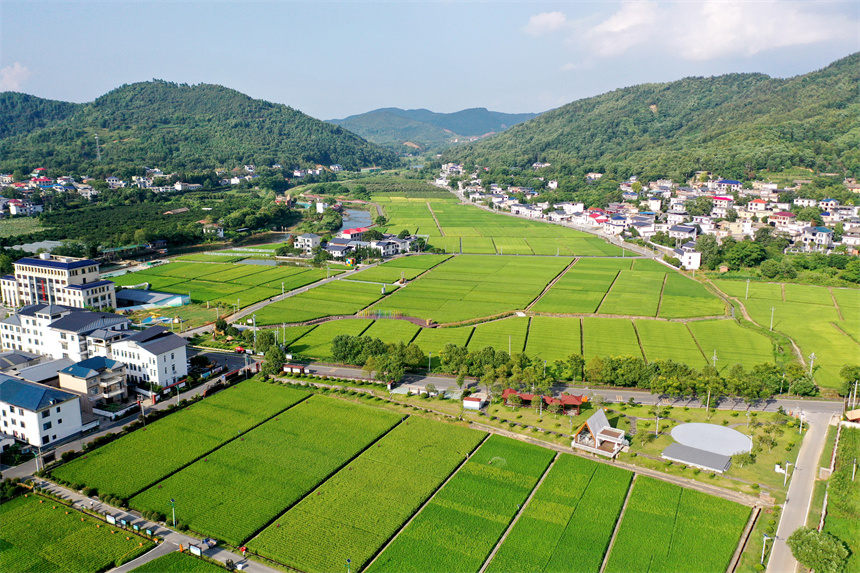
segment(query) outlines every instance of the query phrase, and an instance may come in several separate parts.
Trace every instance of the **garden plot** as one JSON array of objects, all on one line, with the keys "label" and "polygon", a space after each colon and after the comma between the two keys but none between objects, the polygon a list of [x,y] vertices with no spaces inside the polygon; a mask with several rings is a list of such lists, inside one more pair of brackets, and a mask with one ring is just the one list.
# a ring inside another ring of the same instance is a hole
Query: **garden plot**
[{"label": "garden plot", "polygon": [[[53,470],[52,475],[70,482],[97,488],[100,495],[104,496],[109,494],[126,499],[256,425],[297,403],[309,395],[305,392],[266,384],[256,379],[251,379],[225,390],[97,449]],[[128,468],[129,452],[134,452],[134,471],[120,471],[123,467]]]},{"label": "garden plot", "polygon": [[512,354],[522,353],[525,345],[529,322],[528,317],[513,317],[477,325],[469,341],[468,347],[470,352],[478,352],[488,346],[497,351],[508,352],[509,348]]},{"label": "garden plot", "polygon": [[341,570],[350,558],[353,570],[360,571],[371,557],[390,539],[457,467],[484,437],[484,433],[462,427],[421,418],[409,418],[376,443],[266,528],[260,535],[247,544],[251,549],[268,558],[308,573],[327,572]]},{"label": "garden plot", "polygon": [[572,354],[582,354],[581,331],[580,318],[561,318],[536,316],[531,318],[526,349],[526,353],[529,357],[547,360],[551,363],[556,360],[566,360]]},{"label": "garden plot", "polygon": [[582,319],[583,337],[583,357],[587,360],[595,356],[630,356],[641,358],[642,356],[637,337],[631,320],[627,319],[603,318],[595,318],[587,317]]},{"label": "garden plot", "polygon": [[663,290],[659,311],[660,318],[679,318],[717,316],[725,315],[725,303],[718,297],[712,294],[700,283],[673,272],[668,272]]},{"label": "garden plot", "polygon": [[30,494],[4,502],[0,508],[0,520],[4,524],[0,533],[0,569],[5,573],[47,573],[58,572],[95,573],[113,568],[116,562],[125,563],[153,548],[153,543],[136,535],[130,535],[100,521],[70,509],[61,503]]},{"label": "garden plot", "polygon": [[401,419],[398,414],[370,406],[322,396],[314,396],[218,449],[133,498],[129,504],[136,509],[163,512],[165,497],[175,499],[180,520],[196,532],[239,545],[398,423]]},{"label": "garden plot", "polygon": [[555,455],[553,451],[493,434],[430,502],[381,554],[368,570],[373,573],[384,572],[420,571],[427,573],[456,571],[477,573],[504,532],[543,474]]},{"label": "garden plot", "polygon": [[486,569],[490,573],[507,573],[512,571],[545,572],[599,571],[632,478],[631,472],[567,454],[561,454]]},{"label": "garden plot", "polygon": [[604,299],[598,310],[599,314],[618,315],[656,316],[666,273],[629,271],[622,270]]},{"label": "garden plot", "polygon": [[757,364],[774,361],[773,344],[770,339],[763,335],[743,327],[733,320],[707,320],[687,323],[689,328],[707,359],[710,363],[715,352],[718,358],[717,367],[721,372],[735,364],[740,364],[749,369]]},{"label": "garden plot", "polygon": [[705,364],[706,360],[695,341],[686,324],[682,323],[648,320],[634,320],[640,342],[646,358],[650,362],[657,360],[670,360],[686,364],[691,367],[700,368]]},{"label": "garden plot", "polygon": [[360,336],[373,323],[373,319],[348,319],[321,323],[306,335],[294,341],[290,347],[291,353],[321,359],[331,359],[331,352],[332,340],[337,336],[343,334],[353,336]]},{"label": "garden plot", "polygon": [[606,567],[606,573],[626,573],[632,571],[685,571],[703,573],[724,573],[728,567],[750,513],[750,508],[723,499],[639,475],[633,488]]}]

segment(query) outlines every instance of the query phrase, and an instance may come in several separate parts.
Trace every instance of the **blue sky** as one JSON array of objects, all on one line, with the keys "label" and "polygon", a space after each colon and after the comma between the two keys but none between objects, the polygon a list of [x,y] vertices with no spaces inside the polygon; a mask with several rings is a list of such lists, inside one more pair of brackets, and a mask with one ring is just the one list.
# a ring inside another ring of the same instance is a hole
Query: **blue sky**
[{"label": "blue sky", "polygon": [[382,107],[426,108],[443,113],[478,106],[505,112],[539,112],[579,99],[630,85],[733,72],[758,72],[784,77],[810,72],[860,49],[860,2],[791,2],[783,0],[668,0],[535,2],[523,1],[375,2],[209,1],[173,2],[0,0],[0,90],[20,91],[48,98],[79,102],[89,101],[120,85],[156,78],[184,83],[214,83],[228,86],[251,96],[286,104],[320,119],[337,118]]}]

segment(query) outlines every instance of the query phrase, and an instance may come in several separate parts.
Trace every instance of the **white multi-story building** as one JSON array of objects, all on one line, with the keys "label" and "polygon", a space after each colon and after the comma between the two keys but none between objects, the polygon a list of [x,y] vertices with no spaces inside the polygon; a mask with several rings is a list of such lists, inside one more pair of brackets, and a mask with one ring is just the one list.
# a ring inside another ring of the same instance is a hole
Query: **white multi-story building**
[{"label": "white multi-story building", "polygon": [[20,350],[51,356],[56,359],[65,358],[78,362],[93,356],[98,342],[104,347],[104,340],[121,335],[130,325],[129,319],[116,314],[90,311],[56,305],[30,305],[23,308],[0,322],[0,341],[4,350]]},{"label": "white multi-story building", "polygon": [[61,305],[82,308],[116,308],[116,302],[114,282],[100,279],[99,264],[92,260],[57,256],[43,253],[38,257],[26,257],[14,262],[15,275],[0,276],[0,290],[4,304],[13,307],[41,304]]},{"label": "white multi-story building", "polygon": [[161,326],[156,326],[115,341],[110,346],[110,353],[107,357],[127,364],[126,374],[129,381],[137,383],[154,383],[160,386],[170,386],[188,375],[187,366],[186,340]]},{"label": "white multi-story building", "polygon": [[82,420],[79,395],[43,385],[25,381],[5,374],[0,374],[0,421],[3,433],[10,435],[21,441],[37,447],[43,447],[53,442],[60,441],[82,432]]}]

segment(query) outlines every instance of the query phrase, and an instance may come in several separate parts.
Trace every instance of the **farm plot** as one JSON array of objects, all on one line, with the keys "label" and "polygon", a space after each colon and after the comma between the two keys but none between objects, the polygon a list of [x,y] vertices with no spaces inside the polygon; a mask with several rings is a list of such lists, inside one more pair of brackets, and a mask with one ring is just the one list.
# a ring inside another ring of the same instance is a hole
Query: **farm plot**
[{"label": "farm plot", "polygon": [[443,255],[422,255],[397,259],[369,269],[363,270],[350,276],[347,280],[366,281],[370,282],[391,283],[398,281],[403,277],[407,280],[413,279],[428,269],[441,263],[450,257]]},{"label": "farm plot", "polygon": [[770,339],[763,335],[743,327],[733,320],[709,320],[689,322],[688,326],[709,362],[715,351],[718,358],[717,368],[721,371],[735,364],[741,364],[748,369],[757,364],[774,361],[773,344]]},{"label": "farm plot", "polygon": [[462,253],[473,254],[496,254],[496,247],[492,238],[486,237],[461,237]]},{"label": "farm plot", "polygon": [[215,263],[220,263],[225,264],[238,262],[247,257],[232,255],[226,256],[208,253],[199,253],[178,257],[176,261],[192,262]]},{"label": "farm plot", "polygon": [[50,573],[57,572],[94,573],[111,569],[117,561],[124,563],[149,550],[153,543],[136,535],[115,534],[116,528],[108,526],[97,527],[101,522],[75,511],[70,511],[65,505],[31,494],[26,497],[21,496],[3,503],[0,507],[0,520],[4,524],[0,533],[0,569],[5,573]]},{"label": "farm plot", "polygon": [[488,566],[488,573],[527,572],[598,572],[606,551],[632,478],[631,472],[567,454],[561,454]]},{"label": "farm plot", "polygon": [[461,572],[477,572],[545,471],[555,455],[553,451],[494,434],[482,446],[416,517],[381,554],[369,568],[368,572],[387,572],[420,571],[427,573],[456,571]]},{"label": "farm plot", "polygon": [[598,310],[599,314],[620,315],[656,316],[666,273],[631,271],[622,270],[604,299]]},{"label": "farm plot", "polygon": [[[71,482],[97,488],[101,495],[111,494],[126,499],[238,435],[306,398],[309,394],[302,391],[266,384],[255,378],[227,389],[169,416],[84,455],[52,471],[54,476]],[[117,468],[128,468],[129,455],[135,456],[134,471],[121,471]]]},{"label": "farm plot", "polygon": [[377,307],[381,310],[397,311],[405,315],[434,320],[441,323],[455,322],[490,316],[511,310],[525,308],[570,261],[566,258],[548,258],[465,255],[452,258],[393,295]]},{"label": "farm plot", "polygon": [[569,269],[531,309],[536,312],[541,312],[563,314],[586,314],[596,312],[619,272],[618,264],[626,264],[629,269],[630,261],[619,261],[600,259],[591,260],[583,259],[578,259],[571,269]]},{"label": "farm plot", "polygon": [[118,287],[134,286],[145,283],[149,283],[149,289],[159,291],[168,290],[171,286],[186,283],[185,279],[157,275],[151,274],[147,271],[137,271],[109,278]]},{"label": "farm plot", "polygon": [[684,323],[647,320],[635,320],[634,322],[645,357],[650,362],[657,360],[672,360],[696,368],[703,366],[706,361],[695,340]]},{"label": "farm plot", "polygon": [[659,309],[659,317],[664,318],[679,318],[717,316],[725,314],[725,303],[716,296],[712,294],[700,283],[685,277],[675,272],[668,272]]},{"label": "farm plot", "polygon": [[224,573],[224,568],[211,562],[195,557],[188,553],[182,553],[175,551],[146,563],[133,569],[132,573]]},{"label": "farm plot", "polygon": [[360,571],[365,564],[457,467],[485,436],[483,432],[421,418],[409,418],[398,426],[287,512],[279,517],[257,537],[248,543],[248,547],[266,557],[309,573],[336,571],[342,569],[347,559],[351,559],[353,570]]},{"label": "farm plot", "polygon": [[401,320],[383,319],[378,319],[368,328],[362,334],[362,336],[380,339],[387,344],[402,342],[407,345],[411,342],[421,328],[413,323]]},{"label": "farm plot", "polygon": [[388,431],[401,420],[398,414],[369,406],[321,396],[312,397],[232,441],[133,498],[130,504],[134,509],[163,511],[166,496],[176,500],[180,520],[194,531],[223,540],[237,546]]},{"label": "farm plot", "polygon": [[583,319],[583,357],[587,360],[595,356],[629,356],[638,357],[642,356],[636,333],[631,320],[627,319],[603,318],[595,318],[587,317]]},{"label": "farm plot", "polygon": [[433,369],[439,368],[441,365],[440,353],[448,343],[464,347],[467,343],[474,329],[473,327],[455,327],[453,328],[421,328],[413,343],[428,354],[432,352],[431,363]]},{"label": "farm plot", "polygon": [[493,242],[495,245],[497,252],[503,255],[533,255],[533,252],[524,238],[504,237],[493,237]]},{"label": "farm plot", "polygon": [[791,284],[784,284],[785,302],[803,303],[829,306],[833,306],[833,300],[828,288],[815,286]]},{"label": "farm plot", "polygon": [[342,334],[354,336],[359,336],[373,323],[373,319],[348,319],[322,323],[304,336],[293,342],[290,348],[293,354],[322,359],[331,359],[331,341],[337,336]]},{"label": "farm plot", "polygon": [[719,498],[639,475],[633,488],[606,569],[607,573],[624,573],[632,571],[681,571],[703,573],[723,573],[727,568],[750,513],[750,508]]},{"label": "farm plot", "polygon": [[[257,325],[263,325],[302,322],[326,316],[343,315],[352,315],[376,301],[383,296],[379,285],[340,280],[331,282],[268,305],[257,312]],[[390,292],[393,287],[389,285],[386,289]]]},{"label": "farm plot", "polygon": [[468,347],[470,352],[478,352],[488,346],[495,350],[508,352],[509,348],[512,354],[522,353],[526,342],[526,338],[529,326],[529,319],[525,317],[513,317],[477,325],[469,341]]},{"label": "farm plot", "polygon": [[147,273],[153,275],[174,277],[180,279],[194,279],[206,275],[210,275],[217,272],[218,268],[223,268],[222,265],[201,263],[185,262],[173,262],[165,264],[146,268]]},{"label": "farm plot", "polygon": [[551,363],[555,360],[566,360],[572,354],[582,354],[581,331],[581,324],[579,318],[560,318],[536,316],[531,318],[526,349],[526,353],[529,357],[547,360]]}]

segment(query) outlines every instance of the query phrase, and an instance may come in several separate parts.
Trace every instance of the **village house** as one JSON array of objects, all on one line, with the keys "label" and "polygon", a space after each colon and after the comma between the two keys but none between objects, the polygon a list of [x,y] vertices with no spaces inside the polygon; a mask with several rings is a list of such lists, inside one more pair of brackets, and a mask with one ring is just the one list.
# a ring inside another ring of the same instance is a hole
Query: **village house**
[{"label": "village house", "polygon": [[313,233],[306,233],[295,237],[294,247],[301,250],[308,255],[312,254],[313,249],[319,247],[321,243],[321,237]]}]

